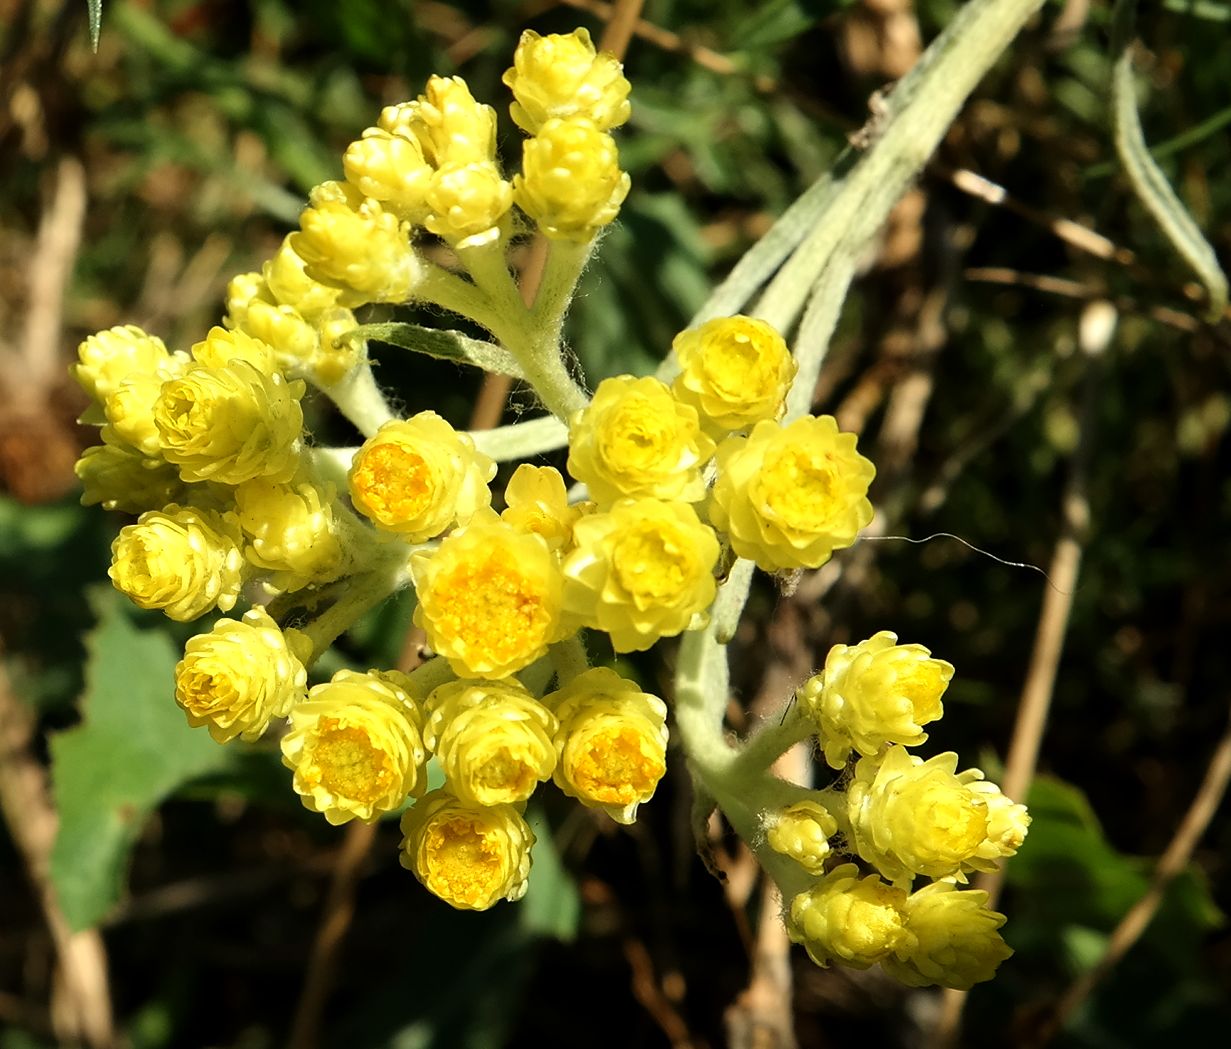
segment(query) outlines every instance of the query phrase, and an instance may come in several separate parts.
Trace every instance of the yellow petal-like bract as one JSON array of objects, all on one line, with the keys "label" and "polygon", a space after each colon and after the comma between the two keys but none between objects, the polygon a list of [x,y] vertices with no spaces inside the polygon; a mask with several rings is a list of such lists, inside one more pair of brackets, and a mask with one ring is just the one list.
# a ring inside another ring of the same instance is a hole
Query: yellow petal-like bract
[{"label": "yellow petal-like bract", "polygon": [[445,790],[434,790],[421,799],[402,816],[401,827],[404,836],[399,860],[428,890],[457,909],[486,910],[503,898],[512,902],[524,896],[528,883],[534,834],[515,805],[507,804],[488,807],[460,800]]},{"label": "yellow petal-like bract", "polygon": [[550,119],[523,146],[522,173],[514,177],[513,190],[517,205],[535,221],[541,231],[550,238],[588,241],[615,219],[630,187],[630,175],[620,170],[618,150],[612,136],[597,129],[588,119]]},{"label": "yellow petal-like bract", "polygon": [[721,549],[713,530],[701,521],[689,503],[645,498],[621,500],[608,511],[586,515],[574,525],[574,547],[564,562],[566,610],[584,624],[608,632],[617,651],[646,650],[660,638],[677,635],[689,627],[695,617],[709,607],[717,590],[713,572]]},{"label": "yellow petal-like bract", "polygon": [[[848,791],[848,810],[854,846],[862,858],[876,867],[887,879],[905,885],[918,873],[936,879],[951,877],[964,882],[969,871],[994,871],[1002,857],[1014,854],[1025,833],[1025,823],[1015,817],[1014,806],[993,785],[983,783],[983,773],[976,769],[956,773],[957,755],[949,751],[926,761],[893,744],[879,758],[861,758]],[[993,804],[1001,811],[1001,833],[993,832]]]},{"label": "yellow petal-like bract", "polygon": [[623,497],[650,496],[660,499],[700,500],[705,495],[701,469],[714,453],[714,442],[702,432],[696,410],[677,401],[663,383],[652,377],[635,378],[627,375],[610,378],[600,383],[590,404],[570,420],[569,473],[588,486],[592,498],[602,505]]},{"label": "yellow petal-like bract", "polygon": [[460,799],[487,806],[525,802],[540,782],[550,778],[556,764],[556,753],[552,740],[558,724],[554,715],[513,678],[506,681],[456,681],[436,688],[428,699],[430,715],[425,732],[425,740],[441,765],[449,790]]},{"label": "yellow petal-like bract", "polygon": [[987,908],[988,893],[980,890],[960,890],[950,882],[933,882],[910,895],[904,907],[907,927],[915,940],[882,960],[882,967],[892,976],[908,986],[937,985],[962,990],[993,977],[999,964],[1013,954],[998,931],[1005,921],[1005,916]]},{"label": "yellow petal-like bract", "polygon": [[483,510],[465,527],[449,535],[435,552],[412,555],[411,567],[419,599],[413,621],[424,629],[433,650],[446,658],[459,677],[501,679],[533,662],[564,634],[561,622],[563,578],[557,559],[542,537],[521,532],[500,520],[491,510]]},{"label": "yellow petal-like bract", "polygon": [[366,441],[355,455],[348,476],[350,494],[355,507],[379,527],[417,543],[440,534],[455,523],[466,524],[478,510],[491,504],[488,483],[495,475],[495,464],[489,457],[477,451],[471,438],[454,430],[450,424],[434,412],[425,411],[407,420],[392,420]]},{"label": "yellow petal-like bract", "polygon": [[787,926],[791,941],[803,944],[814,961],[823,967],[835,960],[857,969],[866,969],[897,951],[909,951],[914,939],[906,924],[907,892],[887,884],[877,875],[862,877],[856,864],[844,864],[834,869],[812,888],[795,896],[790,905]]},{"label": "yellow petal-like bract", "polygon": [[163,457],[177,465],[184,481],[212,481],[233,485],[258,477],[281,483],[290,479],[298,466],[302,445],[303,416],[299,401],[305,389],[301,380],[288,382],[279,372],[267,373],[245,359],[238,358],[216,368],[198,364],[190,366],[184,376],[164,383],[153,412]]},{"label": "yellow petal-like bract", "polygon": [[766,842],[774,851],[792,858],[811,874],[819,876],[823,873],[825,859],[831,852],[829,839],[838,829],[837,821],[825,806],[816,801],[801,800],[765,818]]},{"label": "yellow petal-like bract", "polygon": [[895,633],[882,631],[855,646],[837,645],[830,649],[823,673],[812,677],[799,691],[799,700],[818,724],[826,759],[831,768],[842,769],[852,748],[863,756],[876,755],[887,742],[912,747],[928,740],[922,726],[943,716],[941,699],[955,670],[951,664],[931,657],[930,650],[919,644],[898,645]]},{"label": "yellow petal-like bract", "polygon": [[263,733],[274,718],[285,717],[306,692],[306,672],[303,662],[311,646],[297,630],[282,631],[262,607],[248,611],[241,620],[222,619],[208,632],[191,638],[175,671],[175,698],[194,727],[205,726],[216,741],[224,743],[237,736],[251,741]]},{"label": "yellow petal-like bract", "polygon": [[630,112],[628,97],[630,85],[623,75],[620,61],[610,52],[597,53],[587,29],[579,28],[571,33],[542,36],[530,29],[523,32],[514,55],[514,65],[504,75],[504,81],[516,98],[509,111],[520,128],[533,135],[552,118],[584,118],[603,131],[626,122]]},{"label": "yellow petal-like bract", "polygon": [[875,472],[873,465],[855,450],[855,435],[839,432],[832,416],[800,418],[784,428],[771,420],[758,423],[747,438],[732,437],[723,442],[717,452],[718,472],[709,509],[714,527],[728,533],[734,552],[771,571],[818,567],[828,561],[834,550],[850,546],[874,514],[866,492]]},{"label": "yellow petal-like bract", "polygon": [[215,608],[228,611],[234,606],[243,582],[244,559],[237,515],[170,505],[159,511],[146,511],[135,524],[123,528],[112,545],[113,560],[109,573],[115,586],[142,608],[162,610],[171,620],[190,621]]},{"label": "yellow petal-like bract", "polygon": [[678,399],[697,408],[704,422],[717,431],[744,431],[762,420],[778,420],[784,409],[786,396],[798,368],[781,334],[765,321],[745,316],[714,318],[696,328],[680,332],[671,345],[681,369],[671,388]]},{"label": "yellow petal-like bract", "polygon": [[284,764],[294,771],[293,784],[307,808],[322,813],[332,825],[355,819],[370,822],[400,807],[407,797],[422,793],[426,783],[424,768],[427,756],[421,735],[422,714],[411,697],[392,677],[377,672],[361,673],[343,669],[327,683],[315,686],[290,712],[290,730],[281,743]]},{"label": "yellow petal-like bract", "polygon": [[544,704],[552,708],[560,722],[554,739],[559,758],[553,778],[562,791],[589,807],[601,809],[622,825],[634,822],[638,806],[651,798],[666,769],[666,706],[659,697],[641,691],[638,685],[601,666],[584,672],[560,689],[544,698]]}]

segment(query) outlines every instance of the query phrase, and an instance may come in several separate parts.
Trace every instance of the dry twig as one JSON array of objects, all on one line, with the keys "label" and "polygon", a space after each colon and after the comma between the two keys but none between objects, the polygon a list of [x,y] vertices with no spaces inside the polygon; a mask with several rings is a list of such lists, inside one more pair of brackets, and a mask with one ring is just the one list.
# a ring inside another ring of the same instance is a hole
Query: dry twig
[{"label": "dry twig", "polygon": [[1046,1045],[1062,1029],[1069,1018],[1128,952],[1147,929],[1162,902],[1168,886],[1184,869],[1226,795],[1231,775],[1231,720],[1212,756],[1201,784],[1176,832],[1157,864],[1148,890],[1127,912],[1109,937],[1104,954],[1095,966],[1073,983],[1057,1003],[1034,1043],[1037,1048]]},{"label": "dry twig", "polygon": [[[1115,331],[1117,315],[1113,305],[1102,300],[1091,303],[1082,314],[1078,343],[1087,360],[1079,436],[1061,503],[1063,524],[1047,573],[1052,585],[1045,589],[1033,649],[1023,688],[1001,788],[1010,799],[1024,799],[1033,779],[1078,581],[1083,549],[1091,520],[1087,488],[1089,467],[1093,450],[1102,373],[1102,359]],[[942,1010],[931,1037],[932,1049],[943,1049],[956,1043],[967,992],[948,990],[944,993]],[[981,877],[976,884],[988,893],[988,906],[994,908],[1003,885],[1003,867],[994,874]]]},{"label": "dry twig", "polygon": [[59,820],[50,800],[45,769],[31,753],[34,726],[31,711],[12,693],[4,668],[0,664],[0,806],[13,843],[22,858],[37,895],[56,953],[59,970],[53,986],[52,1023],[62,1041],[80,1041],[94,1049],[107,1049],[115,1043],[104,944],[96,928],[74,932],[59,905],[50,873],[50,860]]}]

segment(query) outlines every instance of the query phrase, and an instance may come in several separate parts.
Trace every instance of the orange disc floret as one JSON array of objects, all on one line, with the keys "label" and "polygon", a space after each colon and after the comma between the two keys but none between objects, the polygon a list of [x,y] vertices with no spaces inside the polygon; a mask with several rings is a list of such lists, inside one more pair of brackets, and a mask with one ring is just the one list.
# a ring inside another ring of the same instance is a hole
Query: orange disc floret
[{"label": "orange disc floret", "polygon": [[421,735],[422,714],[409,694],[390,678],[375,671],[364,674],[343,669],[328,683],[313,687],[307,698],[291,710],[291,730],[282,741],[283,762],[294,771],[294,787],[308,809],[322,813],[331,824],[340,824],[355,818],[368,823],[399,807],[407,797],[424,792],[426,752]]},{"label": "orange disc floret", "polygon": [[491,510],[483,510],[465,527],[449,535],[435,552],[412,555],[411,566],[419,601],[413,621],[425,630],[432,649],[446,658],[459,677],[504,678],[545,654],[548,645],[563,636],[561,624],[562,577],[558,561],[540,536],[523,533],[501,521]]},{"label": "orange disc floret", "polygon": [[443,789],[430,792],[402,816],[401,827],[404,837],[399,861],[432,893],[459,910],[486,910],[501,899],[516,901],[526,892],[535,837],[516,805],[504,804],[488,807],[463,801]]},{"label": "orange disc floret", "polygon": [[638,806],[651,798],[666,769],[666,706],[659,697],[642,692],[637,685],[607,668],[594,668],[579,675],[563,687],[543,699],[555,711],[560,723],[554,741],[560,757],[553,778],[562,791],[587,806],[601,809],[622,825],[633,823]]},{"label": "orange disc floret", "polygon": [[828,561],[834,550],[850,546],[874,514],[866,493],[876,471],[872,463],[857,452],[855,434],[839,433],[836,422],[831,416],[806,417],[784,427],[770,420],[758,423],[747,438],[733,437],[723,442],[717,452],[718,473],[709,507],[713,526],[728,533],[734,552],[771,571],[818,567]]},{"label": "orange disc floret", "polygon": [[448,422],[432,411],[424,411],[407,420],[386,422],[356,453],[348,477],[350,496],[356,508],[382,529],[402,536],[411,542],[421,542],[441,533],[454,523],[467,523],[477,510],[490,504],[489,482],[495,474],[495,462],[477,450],[468,435],[457,433]]}]

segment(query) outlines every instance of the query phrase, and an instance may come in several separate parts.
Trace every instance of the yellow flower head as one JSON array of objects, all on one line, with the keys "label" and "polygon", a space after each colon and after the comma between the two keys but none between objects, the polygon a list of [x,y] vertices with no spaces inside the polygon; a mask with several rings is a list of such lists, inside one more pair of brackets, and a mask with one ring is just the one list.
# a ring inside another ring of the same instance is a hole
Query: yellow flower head
[{"label": "yellow flower head", "polygon": [[294,307],[269,303],[260,299],[254,299],[247,304],[242,322],[236,323],[234,317],[228,317],[237,332],[242,332],[268,345],[274,352],[278,367],[300,374],[309,369],[320,349],[320,338],[316,327],[308,322]]},{"label": "yellow flower head", "polygon": [[338,382],[366,359],[367,351],[367,340],[344,338],[359,325],[353,311],[344,307],[336,307],[319,315],[316,323],[319,342],[319,350],[312,363],[316,383],[327,386]]},{"label": "yellow flower head", "polygon": [[382,111],[378,123],[379,129],[417,141],[427,162],[435,167],[493,160],[495,155],[496,114],[493,108],[476,102],[463,78],[432,76],[427,82],[424,93],[414,101],[387,107]]},{"label": "yellow flower head", "polygon": [[417,138],[396,134],[379,127],[365,129],[361,138],[351,143],[344,154],[343,163],[347,179],[364,196],[375,199],[400,218],[415,224],[421,223],[427,211],[424,201],[433,170],[424,157],[422,148]]},{"label": "yellow flower head", "polygon": [[312,648],[306,636],[293,629],[283,632],[261,606],[247,611],[241,620],[221,619],[209,632],[191,638],[175,671],[175,697],[193,727],[206,726],[211,736],[222,744],[238,736],[252,741],[264,732],[272,719],[286,716],[296,702],[305,697],[306,671],[303,663]]},{"label": "yellow flower head", "polygon": [[321,489],[309,483],[275,484],[259,478],[235,487],[234,496],[240,525],[251,539],[245,555],[251,564],[274,573],[270,583],[277,589],[289,593],[310,585],[332,581],[344,572],[347,560],[332,505],[334,496],[332,488]]},{"label": "yellow flower head", "polygon": [[104,440],[133,448],[147,458],[156,459],[162,457],[159,435],[154,418],[154,408],[160,395],[163,383],[184,374],[190,364],[188,356],[178,352],[167,356],[151,370],[132,372],[115,386],[103,400],[102,407],[107,423],[103,431]]},{"label": "yellow flower head", "polygon": [[543,233],[550,238],[589,241],[603,227],[614,220],[630,188],[630,177],[620,169],[618,150],[612,137],[585,119],[551,119],[541,127],[536,135],[523,143],[522,173],[514,177],[513,190],[517,205],[533,219]]},{"label": "yellow flower head", "polygon": [[426,195],[427,217],[423,220],[427,229],[459,248],[477,247],[495,240],[500,236],[502,224],[513,204],[513,187],[502,178],[496,163],[487,160],[447,164],[433,174]]},{"label": "yellow flower head", "polygon": [[983,792],[971,785],[983,779],[978,769],[956,773],[957,754],[949,752],[924,761],[900,746],[890,745],[882,758],[861,758],[848,792],[848,813],[852,830],[852,843],[860,856],[893,882],[907,885],[913,876],[920,873],[934,879],[952,877],[965,882],[965,873],[972,869],[993,870],[1000,854],[997,844],[989,841],[989,807]]},{"label": "yellow flower head", "polygon": [[288,381],[278,372],[267,373],[240,356],[219,368],[193,364],[182,377],[163,383],[154,411],[163,457],[179,466],[181,476],[186,482],[210,480],[232,485],[260,476],[272,481],[288,481],[297,468],[302,446],[303,415],[299,402],[305,388],[302,380]]},{"label": "yellow flower head", "polygon": [[790,905],[787,927],[791,940],[804,945],[814,962],[824,967],[835,960],[857,969],[866,969],[896,952],[909,950],[915,937],[906,927],[906,891],[887,884],[874,874],[861,879],[856,864],[844,864],[834,869],[812,888],[795,896]]},{"label": "yellow flower head", "polygon": [[244,562],[238,522],[234,514],[195,509],[172,504],[160,511],[146,511],[136,523],[122,528],[112,545],[112,564],[108,572],[115,586],[143,609],[161,609],[171,620],[190,621],[217,607],[225,612],[233,608],[243,583]]},{"label": "yellow flower head", "polygon": [[818,876],[823,873],[825,859],[830,853],[829,839],[838,829],[837,820],[820,802],[802,800],[768,816],[766,820],[766,843],[776,852],[794,859],[809,873]]},{"label": "yellow flower head", "polygon": [[591,496],[601,505],[628,496],[650,496],[661,499],[699,500],[705,495],[701,469],[714,453],[714,442],[702,432],[696,410],[675,400],[667,386],[653,377],[636,378],[626,375],[609,378],[600,383],[590,404],[571,418],[568,468],[572,476],[588,485]]},{"label": "yellow flower head", "polygon": [[561,624],[562,576],[557,559],[542,538],[520,532],[503,522],[490,509],[479,512],[468,525],[450,534],[435,552],[412,554],[411,565],[419,602],[413,621],[425,630],[431,649],[446,658],[458,677],[502,679],[544,655],[549,644],[563,637]]},{"label": "yellow flower head", "polygon": [[293,307],[308,323],[317,323],[321,315],[339,306],[340,290],[313,279],[306,273],[304,261],[295,251],[292,245],[293,232],[284,238],[278,250],[263,266],[262,275],[269,294],[277,304]]},{"label": "yellow flower head", "polygon": [[429,891],[458,910],[486,910],[502,899],[516,901],[526,893],[531,863],[531,850],[536,838],[516,806],[509,804],[487,807],[460,800],[444,790],[434,790],[421,799],[402,816],[401,827],[404,836],[400,861]]},{"label": "yellow flower head", "polygon": [[223,323],[228,328],[244,328],[248,310],[252,304],[257,302],[272,306],[278,304],[261,273],[257,272],[246,272],[235,275],[228,282],[224,297],[226,312]]},{"label": "yellow flower head", "polygon": [[555,468],[520,464],[509,481],[505,491],[506,509],[501,512],[501,519],[521,531],[541,536],[553,550],[559,550],[569,542],[573,525],[579,516],[579,511],[568,504],[566,486],[560,473]]},{"label": "yellow flower head", "polygon": [[104,509],[136,514],[182,499],[186,489],[175,467],[159,459],[152,459],[127,446],[107,443],[85,449],[75,466],[75,472],[83,486],[81,501],[86,506],[98,504]]},{"label": "yellow flower head", "polygon": [[553,708],[560,722],[554,740],[559,759],[553,778],[562,791],[588,807],[600,809],[621,824],[633,824],[638,806],[651,798],[666,769],[666,706],[659,697],[641,692],[637,685],[607,668],[594,668],[579,675],[565,686],[544,698],[544,704]]},{"label": "yellow flower head", "polygon": [[784,410],[786,396],[797,370],[797,365],[781,335],[768,323],[745,315],[714,319],[678,334],[672,346],[681,370],[672,387],[676,398],[697,408],[703,421],[718,431],[745,431],[758,422],[778,419]]},{"label": "yellow flower head", "polygon": [[1015,855],[1025,839],[1031,820],[1025,805],[1011,801],[995,784],[985,781],[981,769],[972,769],[962,774],[971,777],[970,788],[981,796],[987,805],[988,825],[987,838],[980,849],[976,860],[968,861],[967,866],[976,870],[995,870],[999,859]]},{"label": "yellow flower head", "polygon": [[966,991],[976,983],[991,979],[999,965],[1013,954],[998,931],[1005,921],[1005,916],[987,908],[988,893],[978,890],[960,890],[951,882],[939,881],[925,886],[912,894],[905,905],[907,927],[916,941],[882,960],[884,970],[903,984],[915,987],[938,985]]},{"label": "yellow flower head", "polygon": [[769,571],[818,567],[828,560],[834,550],[850,546],[874,515],[866,494],[875,472],[873,465],[855,450],[855,435],[838,432],[835,420],[829,416],[800,418],[784,428],[771,420],[758,423],[748,438],[730,437],[718,448],[718,476],[712,494],[711,519],[717,529],[727,532],[734,551]]},{"label": "yellow flower head", "polygon": [[436,688],[427,700],[430,713],[424,739],[440,764],[451,792],[462,800],[485,806],[524,802],[541,782],[549,778],[557,762],[552,737],[558,725],[553,714],[514,679],[506,681],[454,681]]},{"label": "yellow flower head", "polygon": [[353,506],[381,528],[417,543],[438,535],[455,523],[467,523],[479,509],[490,505],[489,483],[497,471],[493,460],[476,449],[470,436],[459,433],[435,412],[424,411],[407,420],[388,422],[356,452],[347,478]]},{"label": "yellow flower head", "polygon": [[237,361],[245,362],[267,375],[277,372],[277,360],[273,348],[262,340],[243,330],[232,330],[219,326],[213,326],[204,338],[192,347],[192,358],[200,365],[211,368],[222,368]]},{"label": "yellow flower head", "polygon": [[571,33],[542,36],[531,30],[524,30],[514,55],[514,66],[504,73],[503,80],[516,97],[509,110],[513,119],[524,131],[534,135],[549,119],[584,117],[604,131],[624,123],[631,112],[628,97],[630,86],[623,74],[620,61],[610,52],[597,53],[587,29],[579,28]]},{"label": "yellow flower head", "polygon": [[313,192],[310,205],[300,215],[300,231],[290,234],[290,248],[304,260],[306,272],[311,278],[339,289],[338,304],[349,307],[374,302],[401,303],[410,299],[422,276],[422,266],[410,242],[411,227],[371,198],[365,198],[353,187],[343,183],[326,183]]},{"label": "yellow flower head", "polygon": [[370,823],[401,806],[408,797],[422,794],[426,785],[425,768],[427,756],[421,735],[422,714],[409,694],[393,678],[375,671],[364,673],[342,669],[329,682],[313,687],[306,698],[290,710],[290,730],[281,743],[284,764],[294,772],[293,786],[307,808],[323,814],[329,823],[337,825],[355,819]]},{"label": "yellow flower head", "polygon": [[678,635],[712,603],[716,588],[713,571],[721,549],[712,529],[702,523],[689,503],[648,499],[618,501],[608,512],[586,515],[573,528],[575,546],[564,562],[566,610],[586,625],[609,633],[616,651],[646,650],[661,637]]},{"label": "yellow flower head", "polygon": [[78,347],[79,362],[71,368],[73,376],[87,394],[101,404],[123,380],[134,374],[153,373],[168,360],[169,354],[162,340],[133,325],[126,325],[101,331],[85,339]]},{"label": "yellow flower head", "polygon": [[882,631],[855,646],[837,645],[830,650],[823,673],[813,676],[799,691],[800,701],[818,726],[826,759],[832,768],[842,769],[852,747],[862,756],[874,756],[887,742],[910,746],[922,744],[928,737],[921,727],[943,716],[941,699],[955,670],[951,664],[931,657],[929,649],[917,644],[899,645],[893,632]]}]

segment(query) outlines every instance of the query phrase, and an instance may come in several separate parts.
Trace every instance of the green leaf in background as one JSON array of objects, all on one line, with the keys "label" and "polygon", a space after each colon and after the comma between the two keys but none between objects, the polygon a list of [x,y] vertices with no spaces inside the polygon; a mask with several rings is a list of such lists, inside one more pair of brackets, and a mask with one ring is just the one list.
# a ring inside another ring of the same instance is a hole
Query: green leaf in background
[{"label": "green leaf in background", "polygon": [[748,16],[736,26],[729,39],[742,50],[767,47],[792,39],[808,30],[822,18],[848,6],[847,0],[770,0],[770,2],[754,6]]},{"label": "green leaf in background", "polygon": [[[1061,941],[1077,947],[1086,942],[1082,935],[1093,930],[1109,932],[1147,889],[1152,861],[1123,855],[1107,840],[1083,792],[1057,779],[1041,777],[1032,785],[1028,802],[1032,818],[1028,843],[1007,867],[1008,880],[1018,891],[1010,933],[1015,945],[1031,951]],[[1223,919],[1203,880],[1190,871],[1181,875],[1169,887],[1162,906],[1143,939],[1154,950],[1175,960],[1195,957],[1196,945],[1207,931],[1220,925]],[[1091,964],[1089,950],[1072,950],[1067,958],[1078,971]],[[1096,962],[1102,950],[1092,956]]]},{"label": "green leaf in background", "polygon": [[518,908],[517,915],[521,928],[532,935],[554,938],[567,943],[576,939],[581,910],[580,898],[575,881],[563,865],[549,824],[541,810],[532,809],[526,816],[537,838],[533,852],[533,866],[528,889]]},{"label": "green leaf in background", "polygon": [[99,620],[87,639],[86,689],[82,704],[83,723],[51,738],[53,791],[61,821],[52,856],[52,877],[61,905],[74,930],[96,925],[118,898],[127,857],[148,815],[174,790],[195,777],[223,769],[231,758],[205,731],[190,728],[172,697],[173,672],[178,656],[165,634],[138,628],[125,613],[123,598],[109,588],[95,588],[88,596]]},{"label": "green leaf in background", "polygon": [[347,333],[346,338],[372,340],[426,355],[437,359],[469,364],[497,373],[522,378],[522,371],[515,359],[503,348],[487,342],[471,338],[458,331],[425,327],[403,322],[385,322],[360,325]]}]

